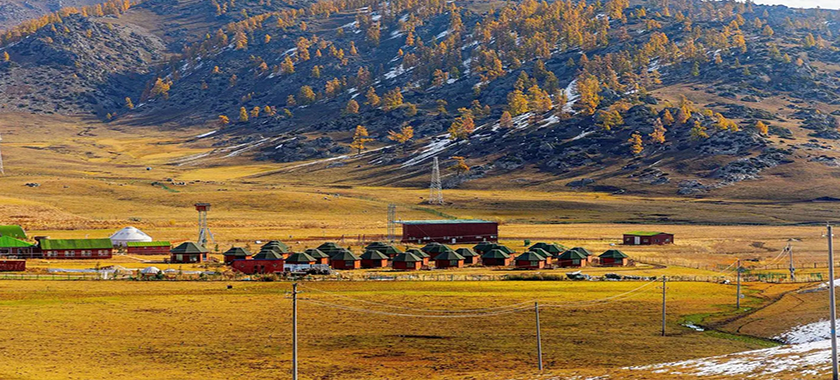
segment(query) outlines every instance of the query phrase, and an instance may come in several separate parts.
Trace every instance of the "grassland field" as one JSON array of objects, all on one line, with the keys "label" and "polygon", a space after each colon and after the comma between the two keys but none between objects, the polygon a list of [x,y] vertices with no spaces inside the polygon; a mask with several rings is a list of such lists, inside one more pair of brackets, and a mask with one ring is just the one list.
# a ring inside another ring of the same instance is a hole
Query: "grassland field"
[{"label": "grassland field", "polygon": [[[600,276],[611,271],[643,276],[715,276],[739,258],[754,272],[785,274],[786,258],[778,255],[790,240],[799,274],[824,273],[825,253],[824,227],[809,222],[832,219],[835,211],[830,203],[731,198],[692,198],[557,191],[562,185],[549,181],[530,187],[499,187],[482,182],[444,192],[448,204],[434,207],[421,203],[428,192],[419,178],[417,187],[392,187],[363,180],[372,169],[356,158],[340,169],[319,162],[308,166],[256,162],[247,157],[223,157],[218,151],[209,141],[193,138],[208,130],[137,130],[128,123],[104,126],[84,119],[9,114],[0,119],[5,176],[0,177],[0,224],[23,224],[30,236],[73,237],[105,237],[127,225],[137,226],[158,240],[187,241],[197,236],[194,202],[211,202],[210,225],[221,251],[235,244],[256,249],[259,240],[281,239],[297,250],[334,240],[355,249],[386,234],[386,205],[396,204],[400,219],[485,218],[499,221],[502,242],[521,253],[526,241],[553,241],[569,246],[583,246],[597,254],[620,243],[621,233],[631,230],[663,230],[676,234],[676,245],[620,248],[638,263],[628,268],[584,268],[584,273]],[[794,293],[814,283],[745,283],[744,309],[734,310],[734,285],[677,281],[669,284],[668,337],[658,337],[661,290],[655,284],[607,303],[589,303],[637,288],[641,282],[496,281],[406,282],[314,282],[301,285],[308,300],[301,301],[301,373],[303,379],[482,379],[583,378],[606,375],[616,378],[671,379],[679,376],[627,370],[623,367],[708,356],[772,346],[770,338],[798,324],[818,320],[826,307],[822,293]],[[287,378],[290,365],[290,284],[286,282],[164,282],[0,280],[0,353],[9,360],[0,361],[0,379],[194,378],[214,379]],[[535,368],[534,318],[532,310],[475,318],[432,318],[386,314],[407,307],[418,309],[476,309],[534,301],[549,305],[541,314],[547,372],[538,375]],[[28,272],[41,274],[48,268],[91,268],[97,265],[196,269],[200,266],[163,264],[164,256],[122,256],[100,261],[29,260]],[[520,273],[515,271],[470,267],[433,273],[472,274]],[[702,332],[682,326],[687,321],[711,328]],[[543,175],[525,172],[532,179]],[[564,270],[543,270],[558,275]]]}]

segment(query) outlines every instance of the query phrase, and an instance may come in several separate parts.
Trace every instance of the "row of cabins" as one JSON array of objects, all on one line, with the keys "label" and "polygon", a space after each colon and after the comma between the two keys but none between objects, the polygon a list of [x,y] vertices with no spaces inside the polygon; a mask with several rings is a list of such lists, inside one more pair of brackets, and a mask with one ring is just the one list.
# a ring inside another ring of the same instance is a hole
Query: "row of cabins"
[{"label": "row of cabins", "polygon": [[[490,267],[495,266],[505,267],[513,265],[523,269],[539,269],[554,265],[560,267],[583,267],[594,262],[594,257],[586,248],[578,247],[567,249],[557,244],[539,243],[532,246],[524,253],[517,255],[510,248],[496,243],[482,242],[472,248],[459,248],[454,250],[447,246],[439,243],[430,243],[420,249],[412,248],[403,252],[390,245],[378,242],[369,244],[362,255],[357,255],[348,249],[338,246],[334,243],[325,243],[318,247],[308,249],[303,252],[292,252],[287,245],[278,241],[272,241],[261,247],[257,254],[252,254],[242,247],[233,247],[224,253],[224,262],[239,272],[253,274],[283,272],[288,265],[325,265],[338,270],[348,270],[366,268],[385,268],[390,267],[397,270],[418,270],[432,265],[436,268],[460,268],[466,265],[479,264]],[[628,256],[618,250],[610,249],[599,256],[600,266],[623,266],[628,264]]]}]

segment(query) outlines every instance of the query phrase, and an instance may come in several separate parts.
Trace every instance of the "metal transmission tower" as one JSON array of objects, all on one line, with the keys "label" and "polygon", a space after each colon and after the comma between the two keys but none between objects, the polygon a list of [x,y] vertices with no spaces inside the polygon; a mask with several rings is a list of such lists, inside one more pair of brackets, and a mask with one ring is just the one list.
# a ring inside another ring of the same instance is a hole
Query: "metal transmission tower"
[{"label": "metal transmission tower", "polygon": [[[0,175],[5,175],[2,158],[2,151],[0,151]],[[2,142],[2,138],[0,135],[0,142]]]},{"label": "metal transmission tower", "polygon": [[396,238],[396,204],[389,204],[387,211],[387,219],[388,217],[387,226],[387,238],[389,242],[393,243]]},{"label": "metal transmission tower", "polygon": [[210,203],[196,203],[195,207],[198,212],[199,216],[198,220],[199,228],[199,235],[197,243],[205,248],[208,241],[208,238],[215,243],[214,237],[212,233],[209,229],[207,222],[207,213],[210,208]]},{"label": "metal transmission tower", "polygon": [[430,204],[444,205],[444,203],[440,173],[438,157],[434,157],[433,162],[432,176],[430,188],[430,196],[428,202]]}]

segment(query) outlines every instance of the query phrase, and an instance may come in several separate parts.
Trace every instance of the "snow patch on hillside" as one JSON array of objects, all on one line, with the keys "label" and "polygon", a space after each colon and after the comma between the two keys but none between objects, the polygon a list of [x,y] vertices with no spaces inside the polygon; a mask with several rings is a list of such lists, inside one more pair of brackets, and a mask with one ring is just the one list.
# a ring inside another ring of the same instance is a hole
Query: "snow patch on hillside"
[{"label": "snow patch on hillside", "polygon": [[566,104],[563,105],[563,111],[569,113],[576,113],[573,108],[573,107],[576,102],[580,97],[579,93],[577,89],[577,79],[575,79],[569,83],[569,84],[564,90],[567,100]]}]

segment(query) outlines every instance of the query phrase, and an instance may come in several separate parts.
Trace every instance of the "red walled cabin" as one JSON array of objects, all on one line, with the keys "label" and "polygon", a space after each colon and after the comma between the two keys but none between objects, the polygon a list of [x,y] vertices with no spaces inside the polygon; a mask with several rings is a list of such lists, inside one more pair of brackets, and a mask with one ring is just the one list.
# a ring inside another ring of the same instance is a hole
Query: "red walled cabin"
[{"label": "red walled cabin", "polygon": [[43,258],[54,259],[107,259],[112,257],[113,247],[110,239],[53,239],[43,238],[37,243]]},{"label": "red walled cabin", "polygon": [[674,235],[669,233],[661,232],[638,231],[623,234],[623,245],[655,245],[674,244]]},{"label": "red walled cabin", "polygon": [[257,274],[280,273],[284,271],[285,260],[281,259],[235,259],[230,263],[233,269],[245,274]]},{"label": "red walled cabin", "polygon": [[26,271],[26,260],[0,260],[0,272],[11,271]]},{"label": "red walled cabin", "polygon": [[475,243],[484,241],[493,242],[498,241],[498,223],[484,220],[419,220],[417,221],[405,221],[401,222],[403,226],[402,242],[409,243],[423,244],[433,242],[452,244]]},{"label": "red walled cabin", "polygon": [[169,255],[171,248],[171,242],[162,241],[160,242],[126,242],[126,254],[145,255]]}]

